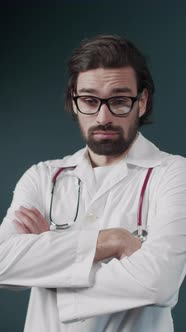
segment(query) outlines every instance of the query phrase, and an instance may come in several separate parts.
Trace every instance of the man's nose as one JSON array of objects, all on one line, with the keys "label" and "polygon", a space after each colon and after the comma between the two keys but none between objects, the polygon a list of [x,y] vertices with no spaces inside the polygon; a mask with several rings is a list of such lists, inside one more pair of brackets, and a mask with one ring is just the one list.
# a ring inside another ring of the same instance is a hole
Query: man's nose
[{"label": "man's nose", "polygon": [[108,107],[106,104],[102,104],[96,118],[97,123],[104,125],[110,123],[112,123],[113,119],[113,116]]}]

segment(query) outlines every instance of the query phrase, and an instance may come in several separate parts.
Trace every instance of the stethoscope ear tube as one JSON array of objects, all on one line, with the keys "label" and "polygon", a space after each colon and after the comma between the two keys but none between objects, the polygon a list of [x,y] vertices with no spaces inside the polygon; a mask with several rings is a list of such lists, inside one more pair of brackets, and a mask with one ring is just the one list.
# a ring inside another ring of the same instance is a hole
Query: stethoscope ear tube
[{"label": "stethoscope ear tube", "polygon": [[[66,169],[70,169],[72,170],[76,167],[68,167],[66,168],[59,168],[57,172],[54,175],[52,179],[52,185],[51,196],[49,212],[50,224],[50,230],[54,231],[55,230],[65,230],[71,227],[70,226],[68,223],[61,224],[57,224],[53,221],[52,216],[52,212],[54,193],[55,187],[57,179],[57,178],[62,171]],[[80,190],[81,186],[80,185],[81,181],[78,177],[78,196],[76,209],[75,216],[73,221],[75,222],[77,218],[79,210],[80,196]]]},{"label": "stethoscope ear tube", "polygon": [[57,178],[59,175],[64,169],[65,168],[59,168],[57,172],[54,175],[52,179],[52,185],[51,196],[50,207],[49,212],[49,216],[51,224],[51,225],[56,226],[52,219],[52,209],[53,203],[54,191],[56,183]]}]

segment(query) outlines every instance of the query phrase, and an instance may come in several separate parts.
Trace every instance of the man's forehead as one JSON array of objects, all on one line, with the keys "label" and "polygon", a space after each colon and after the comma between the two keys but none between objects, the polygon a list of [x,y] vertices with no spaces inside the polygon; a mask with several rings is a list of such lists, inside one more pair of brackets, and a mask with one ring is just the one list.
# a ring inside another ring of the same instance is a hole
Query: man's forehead
[{"label": "man's forehead", "polygon": [[123,67],[119,68],[102,68],[92,69],[84,72],[80,72],[78,76],[77,82],[77,86],[78,90],[83,90],[80,92],[89,92],[84,90],[90,90],[90,92],[93,92],[99,88],[105,87],[110,89],[117,93],[122,92],[126,92],[135,88],[136,88],[137,83],[136,76],[135,72],[132,67]]},{"label": "man's forehead", "polygon": [[109,78],[113,76],[120,77],[132,77],[130,78],[137,77],[133,68],[129,66],[126,67],[112,68],[104,68],[100,67],[98,68],[92,69],[85,71],[79,73],[78,78],[78,79],[84,77],[104,77]]}]

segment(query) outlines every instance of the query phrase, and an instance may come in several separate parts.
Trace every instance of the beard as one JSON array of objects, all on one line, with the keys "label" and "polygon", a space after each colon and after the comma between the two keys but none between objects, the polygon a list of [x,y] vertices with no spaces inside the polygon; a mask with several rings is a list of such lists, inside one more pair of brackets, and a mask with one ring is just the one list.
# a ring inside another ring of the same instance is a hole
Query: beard
[{"label": "beard", "polygon": [[[80,127],[82,135],[87,145],[94,153],[98,155],[111,156],[118,156],[122,154],[127,151],[137,135],[139,126],[139,121],[138,117],[137,117],[133,126],[129,128],[127,138],[124,131],[120,126],[114,126],[110,124],[106,125],[100,125],[89,128],[87,138],[84,133],[83,128]],[[98,130],[108,132],[106,131],[111,131],[117,134],[115,138],[109,139],[95,139],[94,134],[94,132],[100,131]]]}]

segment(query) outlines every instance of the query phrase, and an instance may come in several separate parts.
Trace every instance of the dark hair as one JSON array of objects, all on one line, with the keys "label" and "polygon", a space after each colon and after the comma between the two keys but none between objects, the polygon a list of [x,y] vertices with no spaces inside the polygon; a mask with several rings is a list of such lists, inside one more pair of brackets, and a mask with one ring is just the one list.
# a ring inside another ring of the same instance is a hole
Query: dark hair
[{"label": "dark hair", "polygon": [[72,92],[76,93],[77,84],[77,80],[79,73],[98,68],[120,68],[129,66],[133,68],[136,74],[137,85],[138,93],[143,91],[143,89],[147,89],[148,93],[147,109],[144,115],[140,119],[139,125],[152,123],[149,118],[152,112],[154,88],[154,83],[150,72],[147,66],[146,59],[136,47],[129,41],[118,36],[112,35],[100,35],[93,38],[82,41],[79,48],[75,49],[68,64],[69,72],[69,77],[66,95],[65,108],[74,115],[72,103]]}]

